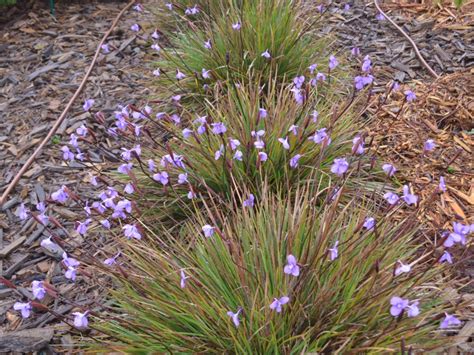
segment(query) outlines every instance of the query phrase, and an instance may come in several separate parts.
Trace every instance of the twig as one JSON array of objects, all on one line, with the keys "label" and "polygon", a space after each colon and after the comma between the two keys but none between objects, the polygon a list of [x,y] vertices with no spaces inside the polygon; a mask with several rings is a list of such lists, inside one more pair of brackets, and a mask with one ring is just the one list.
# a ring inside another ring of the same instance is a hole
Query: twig
[{"label": "twig", "polygon": [[97,47],[95,54],[89,67],[77,90],[69,101],[67,105],[50,130],[47,135],[15,176],[6,189],[0,198],[0,207],[4,202],[9,194],[17,184],[22,176],[37,157],[64,120],[68,111],[69,111],[75,101],[83,89],[95,65],[101,50],[101,47],[117,24],[122,15],[135,3],[135,0],[131,0],[120,12],[113,21],[108,31],[105,33]]},{"label": "twig", "polygon": [[406,32],[404,32],[402,28],[395,23],[380,7],[378,3],[378,0],[373,0],[374,3],[379,12],[405,37],[410,43],[413,48],[414,49],[417,56],[421,62],[430,73],[431,75],[437,79],[440,77],[429,65],[425,60],[419,50],[416,44],[409,36]]}]

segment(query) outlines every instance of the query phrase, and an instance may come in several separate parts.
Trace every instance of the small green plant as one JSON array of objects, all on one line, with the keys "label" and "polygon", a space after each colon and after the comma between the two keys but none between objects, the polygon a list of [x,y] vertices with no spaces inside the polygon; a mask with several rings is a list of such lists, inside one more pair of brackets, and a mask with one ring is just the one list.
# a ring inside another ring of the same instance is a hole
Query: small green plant
[{"label": "small green plant", "polygon": [[462,7],[465,2],[465,0],[453,0],[453,2],[456,8],[459,9]]},{"label": "small green plant", "polygon": [[[440,309],[452,312],[452,307],[441,301],[436,285],[444,281],[439,276],[442,267],[422,252],[412,239],[417,223],[415,217],[398,221],[390,214],[376,220],[374,229],[363,228],[369,210],[376,208],[374,204],[354,199],[341,204],[339,199],[320,205],[313,203],[320,191],[308,187],[294,190],[295,200],[279,199],[265,190],[253,206],[241,207],[243,198],[234,203],[235,208],[211,213],[197,210],[195,220],[186,224],[189,243],[184,244],[165,231],[150,235],[146,240],[126,242],[122,246],[128,261],[120,267],[127,272],[113,272],[118,286],[112,295],[117,304],[115,318],[100,323],[98,327],[117,340],[107,343],[107,349],[129,352],[214,353],[278,353],[388,352],[397,351],[402,341],[409,347],[427,350],[441,342],[432,331],[439,326]],[[390,314],[391,301],[394,296],[402,297],[421,310],[420,314],[402,312],[397,318]],[[281,297],[289,297],[279,313],[275,299],[286,301]],[[398,267],[410,264],[411,272],[399,273]],[[296,264],[289,259],[291,254],[296,260]],[[289,263],[293,270],[284,267]]]},{"label": "small green plant", "polygon": [[58,135],[54,135],[51,139],[51,143],[57,145],[55,144],[60,144],[61,142],[61,137]]},{"label": "small green plant", "polygon": [[16,4],[16,0],[0,0],[0,6],[12,5]]}]

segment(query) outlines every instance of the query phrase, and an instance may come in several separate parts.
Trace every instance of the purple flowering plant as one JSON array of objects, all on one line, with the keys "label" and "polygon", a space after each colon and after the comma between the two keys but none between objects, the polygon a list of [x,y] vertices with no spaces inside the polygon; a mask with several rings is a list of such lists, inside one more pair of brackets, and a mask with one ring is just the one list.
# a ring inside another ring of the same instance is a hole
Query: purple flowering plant
[{"label": "purple flowering plant", "polygon": [[[333,77],[345,69],[343,56],[322,52],[321,43],[310,38],[302,4],[278,0],[232,3],[225,16],[209,16],[223,13],[219,0],[176,1],[166,4],[167,14],[175,20],[184,14],[194,27],[170,33],[167,46],[152,45],[160,49],[158,67],[151,75],[164,87],[153,102],[142,107],[127,105],[118,108],[110,125],[90,98],[82,106],[109,136],[121,144],[114,173],[88,172],[94,197],[80,197],[63,185],[51,193],[50,198],[34,207],[21,204],[16,212],[21,221],[32,216],[51,235],[40,242],[41,248],[58,257],[67,283],[79,282],[87,276],[86,267],[92,265],[112,279],[117,288],[111,292],[119,317],[102,315],[95,327],[109,336],[104,343],[122,351],[143,352],[267,352],[276,348],[289,352],[323,352],[329,349],[352,352],[383,349],[397,350],[402,340],[428,348],[437,341],[429,333],[435,329],[461,325],[452,305],[440,300],[440,270],[454,260],[445,248],[465,243],[472,227],[457,223],[436,252],[435,264],[412,240],[418,227],[415,218],[395,219],[396,210],[401,204],[417,205],[418,199],[406,185],[401,196],[383,190],[380,176],[372,172],[367,153],[371,148],[354,117],[356,104],[365,101],[363,88],[372,85],[372,61],[365,57],[355,78]],[[72,202],[84,212],[74,225],[75,233],[86,238],[97,231],[116,237],[120,252],[76,260],[71,246],[54,233],[54,228],[66,230],[52,214],[48,204],[67,206]],[[57,153],[66,163],[91,163],[87,146],[97,144],[92,124],[81,125]],[[89,327],[91,311],[81,308],[69,315],[70,323],[80,331]],[[36,280],[31,284],[32,294],[38,300],[57,293],[46,282]],[[20,299],[12,308],[25,318],[34,316],[35,301]],[[380,215],[377,209],[383,194],[392,208]],[[382,169],[390,178],[397,170],[386,163]],[[155,30],[151,37],[157,41],[167,35]],[[137,22],[130,31],[147,32]],[[447,313],[440,325],[441,310]]]}]

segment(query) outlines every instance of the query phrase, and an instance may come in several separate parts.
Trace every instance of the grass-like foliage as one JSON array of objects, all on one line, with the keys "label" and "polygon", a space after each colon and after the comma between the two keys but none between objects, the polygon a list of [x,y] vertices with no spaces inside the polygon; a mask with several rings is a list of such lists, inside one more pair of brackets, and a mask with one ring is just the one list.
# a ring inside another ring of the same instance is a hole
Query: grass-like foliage
[{"label": "grass-like foliage", "polygon": [[[192,99],[199,100],[213,92],[216,87],[223,89],[228,88],[228,81],[246,83],[249,79],[264,84],[275,78],[280,82],[301,74],[310,65],[316,63],[320,65],[319,70],[327,71],[327,54],[324,50],[325,41],[318,40],[311,33],[312,29],[311,24],[303,18],[297,2],[277,0],[260,0],[256,1],[231,1],[227,3],[212,1],[206,6],[202,5],[200,14],[193,16],[184,16],[179,23],[183,24],[178,31],[167,33],[168,45],[163,46],[160,59],[157,64],[162,74],[157,81],[158,86],[171,88],[175,94],[182,94],[186,100]],[[178,70],[186,76],[178,82],[175,77]],[[194,20],[194,16],[202,16],[207,20],[201,22]],[[211,16],[204,12],[212,5]],[[262,56],[267,50],[270,58]],[[224,7],[221,11],[215,10],[219,6]],[[178,7],[173,13],[181,11]],[[203,70],[208,73],[203,75]]]},{"label": "grass-like foliage", "polygon": [[[390,214],[378,220],[374,229],[368,230],[362,226],[368,210],[375,207],[368,202],[352,200],[343,204],[339,198],[322,205],[314,204],[319,192],[309,188],[296,189],[294,200],[280,199],[265,191],[252,207],[241,208],[241,201],[236,202],[233,209],[210,213],[197,212],[196,219],[187,225],[189,245],[178,240],[168,243],[174,236],[166,232],[151,234],[144,240],[123,243],[124,252],[132,261],[121,266],[127,273],[115,271],[118,288],[113,293],[117,308],[117,318],[101,323],[100,328],[118,340],[106,345],[110,348],[128,352],[215,353],[277,353],[397,351],[403,338],[407,346],[427,349],[438,341],[428,333],[438,326],[440,301],[436,286],[441,266],[420,255],[420,249],[412,240],[418,222],[410,218],[396,222]],[[390,314],[390,301],[394,295],[410,300],[410,304],[418,305],[421,312],[415,317],[408,317],[406,311],[396,318]],[[295,256],[299,269],[299,277],[284,273],[289,254]],[[270,308],[273,301],[286,295],[289,299],[279,312]],[[401,265],[398,260],[411,265],[411,271],[394,276],[394,271]],[[206,225],[213,227],[206,238],[201,228]],[[336,258],[331,254],[338,242],[338,254]],[[236,324],[228,312],[238,313]]]},{"label": "grass-like foliage", "polygon": [[[192,204],[199,204],[217,194],[217,199],[226,203],[232,200],[235,186],[245,186],[248,192],[258,198],[264,183],[272,192],[286,195],[290,188],[304,185],[309,181],[313,184],[319,184],[321,189],[327,187],[332,179],[344,180],[329,172],[335,159],[345,157],[350,164],[351,178],[347,185],[353,188],[364,186],[366,190],[371,192],[380,187],[370,170],[370,162],[366,155],[358,155],[353,153],[353,139],[360,133],[353,117],[352,104],[360,100],[351,94],[341,95],[344,86],[334,78],[331,83],[322,83],[313,88],[308,82],[304,89],[307,96],[304,103],[296,102],[290,86],[278,86],[275,79],[262,88],[257,84],[242,85],[222,94],[212,103],[207,103],[206,116],[199,116],[180,108],[181,123],[177,124],[172,115],[164,114],[161,120],[155,122],[161,130],[165,130],[169,139],[166,143],[159,143],[159,139],[149,138],[147,144],[142,144],[141,170],[135,170],[133,177],[144,197],[159,207],[143,211],[155,219],[176,221],[189,217]],[[148,170],[147,163],[149,159],[154,160],[157,167],[153,172]],[[328,137],[318,142],[313,141],[318,132],[325,133]],[[221,123],[225,128],[225,132],[215,133]],[[165,173],[166,180],[159,179]],[[188,178],[183,181],[184,173]]]}]

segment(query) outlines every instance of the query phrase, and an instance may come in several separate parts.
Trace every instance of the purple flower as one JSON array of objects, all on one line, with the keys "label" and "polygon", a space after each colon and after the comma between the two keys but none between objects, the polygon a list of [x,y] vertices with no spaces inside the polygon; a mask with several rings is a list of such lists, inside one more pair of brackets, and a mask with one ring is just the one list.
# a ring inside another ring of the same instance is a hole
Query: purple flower
[{"label": "purple flower", "polygon": [[360,54],[360,49],[357,47],[353,47],[351,50],[352,57],[353,56],[359,56]]},{"label": "purple flower", "polygon": [[291,125],[288,130],[288,132],[292,132],[295,137],[298,133],[299,126],[297,125]]},{"label": "purple flower", "polygon": [[305,97],[304,91],[302,89],[292,88],[291,90],[293,93],[294,99],[297,104],[301,105],[304,103]]},{"label": "purple flower", "polygon": [[103,263],[104,265],[111,266],[116,263],[116,259],[121,255],[121,252],[118,252],[117,254],[110,258],[105,259]]},{"label": "purple flower", "polygon": [[304,83],[305,79],[305,76],[301,75],[302,76],[298,76],[293,79],[293,82],[296,88],[301,88]]},{"label": "purple flower", "polygon": [[321,5],[316,6],[316,10],[317,9],[319,13],[322,13],[324,9],[324,8],[323,4],[319,4]]},{"label": "purple flower", "polygon": [[339,241],[336,241],[333,248],[328,248],[328,250],[330,254],[330,260],[333,261],[338,258],[338,247]]},{"label": "purple flower", "polygon": [[156,169],[156,163],[151,159],[150,158],[147,162],[148,166],[148,170],[151,172],[154,172]]},{"label": "purple flower", "polygon": [[399,260],[396,262],[400,265],[395,269],[394,275],[397,276],[403,273],[407,273],[411,271],[411,267],[409,264],[405,264],[401,261]]},{"label": "purple flower", "polygon": [[397,317],[406,309],[409,304],[409,301],[396,296],[393,296],[390,301],[391,306],[390,310],[390,314],[395,317]]},{"label": "purple flower", "polygon": [[215,123],[211,124],[212,128],[212,132],[215,134],[224,134],[226,131],[227,130],[224,124],[225,123],[219,122],[217,123]]},{"label": "purple flower", "polygon": [[69,197],[68,193],[66,191],[66,186],[62,184],[61,188],[51,194],[51,196],[52,200],[57,202],[62,203],[66,202]]},{"label": "purple flower", "polygon": [[74,153],[71,152],[69,148],[70,147],[64,146],[61,149],[61,150],[63,153],[63,160],[68,161],[73,161],[74,159]]},{"label": "purple flower", "polygon": [[239,315],[242,309],[240,308],[239,308],[236,313],[231,312],[233,311],[229,311],[228,310],[227,315],[230,316],[236,328],[237,327],[240,325]]},{"label": "purple flower", "polygon": [[364,222],[363,227],[367,229],[368,230],[372,230],[374,228],[375,224],[375,219],[372,217],[367,217]]},{"label": "purple flower", "polygon": [[76,226],[75,230],[81,235],[85,235],[87,233],[88,225],[91,221],[92,220],[88,219],[83,222],[76,222]]},{"label": "purple flower", "polygon": [[40,244],[43,248],[53,253],[57,253],[61,251],[61,248],[55,243],[51,240],[51,235],[50,237],[43,239]]},{"label": "purple flower", "polygon": [[40,281],[34,280],[31,285],[32,289],[33,296],[37,299],[39,300],[43,299],[46,293],[46,288],[45,290],[43,281]]},{"label": "purple flower", "polygon": [[196,198],[197,197],[196,193],[194,193],[191,189],[187,194],[187,198],[191,200],[192,199]]},{"label": "purple flower", "polygon": [[418,301],[414,301],[414,302],[406,307],[407,312],[407,316],[410,317],[415,317],[419,315],[420,311],[418,306],[419,302]]},{"label": "purple flower", "polygon": [[204,46],[206,49],[210,49],[212,48],[211,41],[210,39],[204,42]]},{"label": "purple flower", "polygon": [[155,30],[152,34],[151,37],[154,39],[158,40],[160,37],[160,36],[156,29]]},{"label": "purple flower", "polygon": [[133,24],[130,28],[131,30],[135,32],[139,32],[141,28],[140,25],[136,24]]},{"label": "purple flower", "polygon": [[416,204],[418,200],[418,197],[415,195],[410,193],[410,191],[408,185],[404,185],[403,188],[403,198],[408,205]]},{"label": "purple flower", "polygon": [[316,82],[321,81],[326,81],[326,75],[323,73],[318,72],[315,78]]},{"label": "purple flower", "polygon": [[461,224],[457,222],[453,222],[453,232],[449,233],[448,238],[445,240],[444,245],[446,247],[451,247],[456,243],[460,243],[464,245],[466,244],[466,237],[470,232],[470,226]]},{"label": "purple flower", "polygon": [[269,305],[270,309],[274,310],[278,313],[280,313],[282,310],[282,305],[283,305],[289,302],[289,300],[290,300],[288,296],[284,296],[278,299],[274,297],[274,301]]},{"label": "purple flower", "polygon": [[301,154],[297,154],[291,158],[290,161],[290,167],[293,168],[297,168],[299,165],[299,161],[302,156]]},{"label": "purple flower", "polygon": [[152,73],[154,76],[159,77],[161,74],[161,72],[159,68],[155,69]]},{"label": "purple flower", "polygon": [[77,267],[80,265],[79,261],[78,261],[74,258],[70,257],[64,252],[62,255],[63,260],[62,260],[65,266],[68,267]]},{"label": "purple flower", "polygon": [[188,15],[195,15],[199,13],[199,7],[198,9],[197,5],[193,5],[195,6],[191,8],[187,8],[185,11],[185,14]]},{"label": "purple flower", "polygon": [[127,174],[132,170],[133,164],[131,163],[124,163],[126,164],[121,164],[117,169],[118,172],[123,174]]},{"label": "purple flower", "polygon": [[233,24],[232,25],[233,30],[240,30],[241,28],[241,23],[239,22],[237,22]]},{"label": "purple flower", "polygon": [[255,138],[256,137],[258,139],[264,136],[265,135],[265,131],[264,130],[261,130],[257,131],[251,131],[251,136]]},{"label": "purple flower", "polygon": [[267,116],[267,110],[264,108],[259,108],[258,118],[259,117],[261,119],[266,118]]},{"label": "purple flower", "polygon": [[138,12],[142,12],[144,10],[143,5],[142,5],[138,3],[139,4],[134,5],[133,8],[134,10]]},{"label": "purple flower", "polygon": [[385,20],[385,16],[381,13],[380,12],[376,15],[376,19],[380,21],[384,21]]},{"label": "purple flower", "polygon": [[198,127],[197,132],[200,135],[204,134],[206,131],[206,126],[204,125],[202,125]]},{"label": "purple flower", "polygon": [[337,59],[334,55],[331,55],[329,58],[329,69],[332,70],[336,68],[339,63]]},{"label": "purple flower", "polygon": [[187,139],[192,135],[193,131],[190,129],[186,128],[182,130],[183,138],[186,139]]},{"label": "purple flower", "polygon": [[86,99],[83,105],[84,112],[85,111],[89,111],[95,102],[95,100],[93,99]]},{"label": "purple flower", "polygon": [[242,161],[243,157],[243,155],[242,151],[238,150],[236,150],[233,157],[234,160]]},{"label": "purple flower", "polygon": [[167,172],[160,172],[153,175],[153,179],[156,181],[158,181],[164,186],[168,184],[169,180],[169,176]]},{"label": "purple flower", "polygon": [[347,162],[345,158],[338,158],[340,159],[335,159],[333,164],[331,167],[331,172],[339,176],[341,176],[345,173],[346,173],[349,167],[349,163]]},{"label": "purple flower", "polygon": [[372,68],[372,63],[369,57],[370,56],[366,56],[363,61],[362,68],[361,66],[362,71],[366,73],[370,71]]},{"label": "purple flower", "polygon": [[[314,110],[311,114],[312,122],[317,123],[317,122],[319,115],[318,111]],[[325,128],[324,130],[326,130]]]},{"label": "purple flower", "polygon": [[14,310],[21,311],[21,314],[23,318],[27,318],[30,316],[32,308],[31,303],[29,302],[25,303],[17,302],[13,305]]},{"label": "purple flower", "polygon": [[205,79],[209,79],[210,77],[210,70],[207,70],[203,68],[202,71],[202,77]]},{"label": "purple flower", "polygon": [[128,194],[133,194],[135,191],[134,187],[132,183],[127,183],[124,189],[124,192]]},{"label": "purple flower", "polygon": [[177,69],[176,72],[176,78],[177,80],[181,80],[185,78],[186,76],[185,74],[181,72]]},{"label": "purple flower", "polygon": [[258,152],[258,160],[261,162],[265,162],[268,158],[268,157],[267,153],[263,152]]},{"label": "purple flower", "polygon": [[394,205],[399,201],[399,197],[394,193],[390,192],[388,192],[383,195],[383,196],[390,205]]},{"label": "purple flower", "polygon": [[434,150],[437,145],[435,144],[434,140],[430,139],[428,139],[424,144],[424,152],[430,152]]},{"label": "purple flower", "polygon": [[41,212],[45,212],[46,208],[46,207],[43,201],[40,202],[36,204],[36,209]]},{"label": "purple flower", "polygon": [[132,224],[127,224],[123,226],[122,229],[124,232],[125,237],[128,239],[134,238],[135,239],[140,240],[142,237],[136,225],[135,224],[131,225]]},{"label": "purple flower", "polygon": [[225,145],[221,144],[219,150],[214,153],[214,158],[215,160],[219,160],[220,158],[224,153],[224,146]]},{"label": "purple flower", "polygon": [[395,92],[399,91],[400,89],[400,84],[396,81],[395,80],[392,84],[392,91]]},{"label": "purple flower", "polygon": [[287,274],[291,275],[296,277],[299,276],[300,270],[299,266],[297,263],[296,258],[292,255],[291,254],[287,256],[287,263],[284,268],[284,273]]},{"label": "purple flower", "polygon": [[264,149],[265,145],[264,141],[259,138],[254,142],[254,145],[257,150],[258,149]]},{"label": "purple flower", "polygon": [[440,325],[440,329],[444,329],[461,325],[461,321],[458,318],[453,315],[449,315],[448,313],[445,313],[445,317],[443,321],[442,321]]},{"label": "purple flower", "polygon": [[237,147],[241,145],[241,144],[239,140],[230,138],[229,140],[229,144],[232,151],[233,150],[237,149]]},{"label": "purple flower", "polygon": [[289,150],[290,148],[290,146],[288,142],[288,137],[284,137],[286,138],[278,138],[278,140],[281,144],[282,143],[284,149]]},{"label": "purple flower", "polygon": [[317,67],[317,64],[313,64],[308,67],[308,68],[310,72],[310,74],[313,74]]},{"label": "purple flower", "polygon": [[345,12],[349,11],[351,7],[350,4],[345,4],[344,6],[344,10]]},{"label": "purple flower", "polygon": [[69,144],[74,147],[77,148],[78,148],[78,137],[73,133],[70,135],[70,139]]},{"label": "purple flower", "polygon": [[352,152],[359,155],[364,153],[364,142],[360,136],[356,136],[353,140]]},{"label": "purple flower", "polygon": [[203,234],[204,232],[205,237],[209,238],[212,237],[215,231],[215,228],[209,225],[204,225],[202,228]]},{"label": "purple flower", "polygon": [[249,194],[249,195],[248,199],[247,199],[243,201],[243,205],[244,207],[248,207],[250,208],[254,207],[254,204],[255,198],[253,194]]},{"label": "purple flower", "polygon": [[447,262],[450,264],[452,264],[453,263],[452,256],[448,251],[444,251],[444,252],[440,258],[439,261],[440,263]]},{"label": "purple flower", "polygon": [[178,184],[184,184],[188,182],[188,174],[186,173],[182,173],[178,175]]},{"label": "purple flower", "polygon": [[183,290],[185,288],[186,284],[186,279],[187,279],[190,277],[185,275],[184,270],[180,270],[180,286]]},{"label": "purple flower", "polygon": [[407,102],[411,102],[415,100],[416,100],[416,96],[414,92],[410,90],[407,90],[404,92],[405,96]]},{"label": "purple flower", "polygon": [[17,209],[15,213],[21,220],[26,220],[28,217],[29,210],[26,208],[24,203],[21,203],[19,207]]},{"label": "purple flower", "polygon": [[79,329],[84,329],[88,327],[88,321],[87,317],[88,315],[88,311],[87,311],[83,313],[77,312],[76,312],[71,313],[75,316],[74,321],[74,326]]},{"label": "purple flower", "polygon": [[101,220],[100,222],[103,227],[107,229],[110,229],[111,227],[110,221],[107,219],[103,219],[105,220]]},{"label": "purple flower", "polygon": [[382,166],[383,171],[390,177],[392,177],[395,173],[398,170],[392,165],[387,163]]},{"label": "purple flower", "polygon": [[269,53],[268,49],[264,51],[261,55],[263,57],[267,59],[270,59],[271,57],[270,53]]},{"label": "purple flower", "polygon": [[356,76],[354,79],[354,84],[356,89],[358,90],[362,90],[364,87],[364,80],[362,76]]},{"label": "purple flower", "polygon": [[330,144],[331,140],[327,133],[327,129],[326,128],[322,128],[318,130],[317,130],[314,135],[308,138],[308,139],[313,141],[314,143],[319,144],[324,142],[328,142],[325,144]]},{"label": "purple flower", "polygon": [[103,44],[101,47],[102,50],[104,54],[106,54],[110,53],[110,49],[108,44]]},{"label": "purple flower", "polygon": [[447,191],[447,188],[445,183],[445,179],[442,175],[440,178],[439,187],[440,191],[445,192]]},{"label": "purple flower", "polygon": [[172,11],[173,5],[172,3],[166,3],[165,5],[168,9],[168,10]]}]

